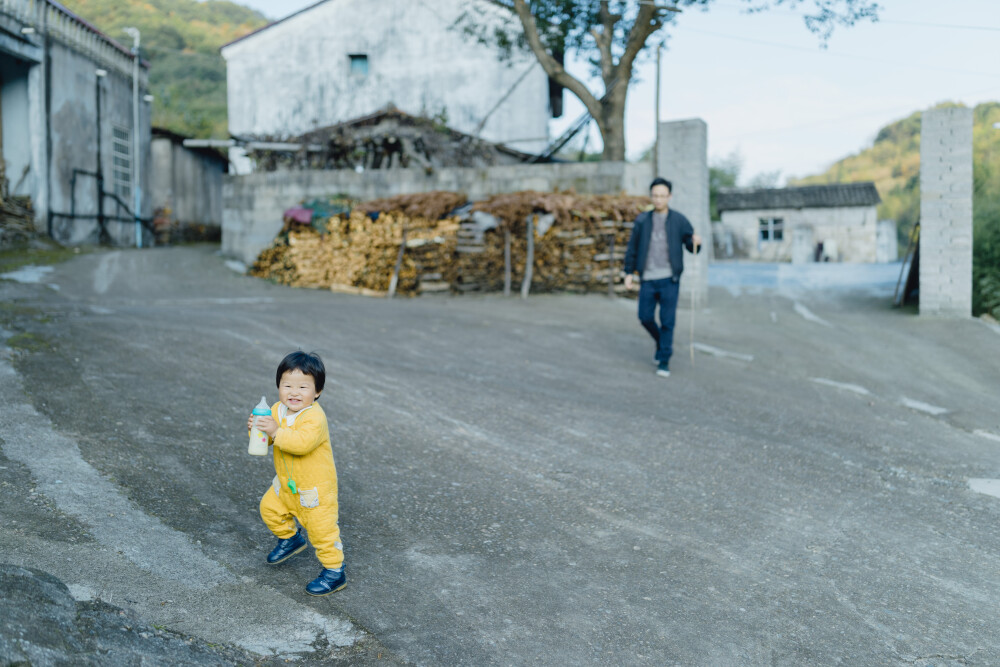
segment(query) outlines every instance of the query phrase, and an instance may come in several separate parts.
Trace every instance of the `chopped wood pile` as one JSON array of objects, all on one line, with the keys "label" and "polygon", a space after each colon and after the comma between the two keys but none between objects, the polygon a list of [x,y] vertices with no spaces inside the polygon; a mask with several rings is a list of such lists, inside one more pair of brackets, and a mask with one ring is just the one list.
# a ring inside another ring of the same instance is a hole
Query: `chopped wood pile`
[{"label": "chopped wood pile", "polygon": [[443,167],[477,167],[523,163],[533,156],[448,128],[444,117],[428,118],[409,115],[390,105],[379,112],[293,137],[271,136],[255,136],[253,140],[267,144],[286,144],[287,147],[255,148],[247,152],[259,171],[314,169],[380,169],[420,167],[428,171]]},{"label": "chopped wood pile", "polygon": [[648,198],[623,195],[578,195],[570,193],[518,192],[499,195],[473,205],[473,211],[487,214],[498,220],[496,230],[485,231],[478,240],[482,251],[460,253],[455,280],[459,290],[481,289],[487,291],[503,289],[505,266],[504,251],[506,233],[510,231],[511,280],[519,282],[524,275],[527,255],[527,221],[531,218],[534,235],[534,257],[531,291],[567,291],[582,292],[608,290],[609,275],[615,292],[624,292],[622,265],[633,219],[648,206]]},{"label": "chopped wood pile", "polygon": [[622,263],[633,219],[648,206],[648,198],[622,195],[579,195],[567,192],[547,193],[530,191],[498,195],[467,207],[463,193],[435,192],[399,196],[357,204],[349,214],[338,214],[309,225],[288,225],[269,248],[263,251],[249,273],[289,285],[371,294],[387,292],[396,273],[395,293],[409,295],[437,291],[495,291],[504,289],[506,276],[505,246],[508,238],[512,289],[518,289],[525,274],[528,246],[527,233],[529,219],[534,234],[531,291],[623,291]]},{"label": "chopped wood pile", "polygon": [[271,246],[263,251],[249,273],[292,286],[345,290],[351,288],[367,293],[388,291],[405,235],[405,246],[399,269],[396,293],[403,294],[439,290],[443,271],[453,255],[459,219],[448,215],[455,206],[448,202],[465,203],[466,196],[447,192],[432,192],[416,195],[405,195],[368,203],[354,208],[349,214],[337,214],[326,220],[321,233],[314,231],[315,223],[286,229]]},{"label": "chopped wood pile", "polygon": [[37,236],[34,224],[34,213],[30,197],[24,196],[10,196],[9,191],[9,186],[1,163],[0,166],[0,249],[19,247],[26,245]]}]

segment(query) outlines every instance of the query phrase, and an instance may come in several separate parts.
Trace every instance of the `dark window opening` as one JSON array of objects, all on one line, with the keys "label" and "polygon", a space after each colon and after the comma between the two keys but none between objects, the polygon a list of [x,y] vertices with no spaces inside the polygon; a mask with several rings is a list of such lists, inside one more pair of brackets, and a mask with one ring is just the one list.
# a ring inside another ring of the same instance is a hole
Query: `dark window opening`
[{"label": "dark window opening", "polygon": [[367,54],[349,54],[350,66],[350,75],[362,78],[366,78],[369,72],[369,66]]}]

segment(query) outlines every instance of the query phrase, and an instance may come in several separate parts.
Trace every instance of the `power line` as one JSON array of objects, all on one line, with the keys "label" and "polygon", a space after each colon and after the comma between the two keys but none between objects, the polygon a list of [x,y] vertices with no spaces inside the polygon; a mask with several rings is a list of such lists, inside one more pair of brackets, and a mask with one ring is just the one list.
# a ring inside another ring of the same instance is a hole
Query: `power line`
[{"label": "power line", "polygon": [[902,20],[897,20],[877,19],[877,23],[908,25],[935,28],[942,28],[987,31],[991,31],[1000,32],[1000,27],[984,26],[976,26],[952,24],[941,24]]},{"label": "power line", "polygon": [[778,48],[787,49],[814,54],[822,54],[837,57],[863,61],[867,63],[875,63],[913,69],[930,70],[970,75],[983,76],[994,78],[1000,78],[1000,72],[984,72],[910,63],[878,59],[874,59],[868,56],[863,56],[825,51],[819,51],[815,49],[751,38],[708,31],[692,28],[684,28],[684,31]]},{"label": "power line", "polygon": [[[841,122],[888,114],[905,113],[914,113],[913,106],[896,105],[892,107],[887,107],[846,115],[839,116],[802,124],[777,128],[772,128],[741,133],[732,135],[720,134],[721,139],[740,140],[752,137],[806,129],[819,126],[841,123]],[[1000,92],[1000,88],[992,87],[957,95],[953,99],[960,100],[966,97],[984,95],[995,91]]]}]

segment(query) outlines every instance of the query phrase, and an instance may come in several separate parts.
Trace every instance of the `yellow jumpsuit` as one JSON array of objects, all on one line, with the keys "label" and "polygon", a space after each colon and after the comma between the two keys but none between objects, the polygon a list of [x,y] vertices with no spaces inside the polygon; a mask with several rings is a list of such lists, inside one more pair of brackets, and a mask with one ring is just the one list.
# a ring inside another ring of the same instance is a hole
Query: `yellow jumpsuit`
[{"label": "yellow jumpsuit", "polygon": [[[319,560],[325,568],[336,569],[343,565],[344,557],[338,523],[338,486],[326,415],[322,408],[315,403],[289,417],[286,406],[279,402],[272,406],[272,416],[280,426],[272,441],[276,475],[271,486],[260,501],[260,514],[267,527],[280,539],[292,538],[296,532],[295,518],[304,527]],[[289,487],[289,480],[293,480],[297,493],[293,493]]]}]

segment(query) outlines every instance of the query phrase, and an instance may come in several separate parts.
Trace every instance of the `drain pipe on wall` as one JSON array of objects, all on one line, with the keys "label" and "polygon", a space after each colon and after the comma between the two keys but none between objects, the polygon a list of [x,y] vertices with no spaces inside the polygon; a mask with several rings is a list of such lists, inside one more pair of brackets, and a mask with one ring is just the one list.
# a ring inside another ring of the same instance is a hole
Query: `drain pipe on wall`
[{"label": "drain pipe on wall", "polygon": [[96,88],[97,153],[96,182],[97,180],[97,218],[99,230],[99,243],[110,243],[110,238],[107,232],[104,217],[104,183],[102,163],[102,152],[101,99],[101,83],[103,78],[107,76],[107,71],[103,69],[96,69]]},{"label": "drain pipe on wall", "polygon": [[133,47],[132,51],[133,59],[133,128],[132,135],[133,145],[132,168],[134,197],[135,241],[137,248],[142,248],[142,228],[140,220],[141,212],[141,185],[140,181],[141,175],[139,124],[139,59],[140,31],[134,27],[127,27],[122,30],[133,38]]}]

